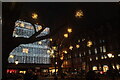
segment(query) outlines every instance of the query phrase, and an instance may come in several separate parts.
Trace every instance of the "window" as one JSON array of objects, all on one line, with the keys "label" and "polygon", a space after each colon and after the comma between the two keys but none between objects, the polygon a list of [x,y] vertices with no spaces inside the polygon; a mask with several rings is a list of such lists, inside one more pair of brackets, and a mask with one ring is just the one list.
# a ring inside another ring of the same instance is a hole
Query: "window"
[{"label": "window", "polygon": [[91,54],[91,50],[89,50],[89,54]]},{"label": "window", "polygon": [[28,25],[28,26],[25,27],[28,29],[33,29],[33,27]]},{"label": "window", "polygon": [[106,48],[107,47],[103,46],[103,52],[106,52]]},{"label": "window", "polygon": [[84,51],[84,56],[86,54]]},{"label": "window", "polygon": [[100,52],[102,52],[102,47],[100,47]]},{"label": "window", "polygon": [[79,54],[79,57],[81,57],[81,54]]},{"label": "window", "polygon": [[97,70],[97,66],[93,66],[93,70]]},{"label": "window", "polygon": [[104,59],[103,55],[102,57],[101,55],[101,59]]},{"label": "window", "polygon": [[97,48],[95,48],[95,54],[97,54]]},{"label": "window", "polygon": [[98,57],[96,57],[96,60],[98,60]]},{"label": "window", "polygon": [[23,48],[23,52],[22,50],[23,53],[28,53],[28,49],[27,48]]},{"label": "window", "polygon": [[92,58],[90,58],[90,61],[92,61]]},{"label": "window", "polygon": [[20,27],[24,27],[24,23],[22,22],[21,21]]}]

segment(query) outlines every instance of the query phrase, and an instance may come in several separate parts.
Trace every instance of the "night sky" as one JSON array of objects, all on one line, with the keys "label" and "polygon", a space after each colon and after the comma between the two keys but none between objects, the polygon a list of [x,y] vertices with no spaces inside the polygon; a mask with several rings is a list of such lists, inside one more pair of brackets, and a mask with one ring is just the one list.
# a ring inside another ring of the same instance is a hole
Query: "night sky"
[{"label": "night sky", "polygon": [[[117,3],[97,3],[92,3],[74,2],[63,2],[59,3],[45,2],[46,3],[41,2],[33,3],[35,2],[24,3],[26,2],[20,3],[22,2],[18,3],[3,3],[3,33],[4,45],[7,42],[12,43],[7,40],[10,37],[8,36],[12,36],[12,33],[9,33],[13,31],[14,26],[14,22],[19,19],[29,22],[38,23],[47,27],[49,27],[52,29],[50,30],[58,28],[61,30],[63,30],[64,27],[70,26],[73,28],[73,32],[78,35],[79,35],[78,33],[83,31],[84,33],[84,30],[91,30],[95,28],[100,27],[102,24],[107,22],[108,21],[115,19],[119,19],[119,4]],[[84,14],[84,16],[83,17],[79,19],[75,18],[75,12],[78,10],[82,10]],[[33,12],[37,13],[39,17],[38,18],[38,19],[34,21],[31,17],[31,15]],[[60,31],[57,32],[61,33]]]}]

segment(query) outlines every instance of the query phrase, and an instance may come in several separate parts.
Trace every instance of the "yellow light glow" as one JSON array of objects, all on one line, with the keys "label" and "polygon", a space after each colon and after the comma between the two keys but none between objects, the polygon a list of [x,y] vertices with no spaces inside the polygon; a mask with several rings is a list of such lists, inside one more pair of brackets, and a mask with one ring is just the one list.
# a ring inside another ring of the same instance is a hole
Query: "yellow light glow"
[{"label": "yellow light glow", "polygon": [[57,47],[55,46],[52,47],[53,50],[57,50]]},{"label": "yellow light glow", "polygon": [[64,54],[67,54],[67,51],[66,50],[62,52],[66,53]]},{"label": "yellow light glow", "polygon": [[77,10],[79,11],[76,11],[75,17],[78,18],[80,18],[84,16],[83,13],[83,11],[81,10]]},{"label": "yellow light glow", "polygon": [[51,41],[52,41],[52,38],[48,39]]},{"label": "yellow light glow", "polygon": [[22,50],[23,53],[28,53],[28,49],[27,48],[23,48],[23,52]]},{"label": "yellow light glow", "polygon": [[77,41],[80,42],[80,40]]},{"label": "yellow light glow", "polygon": [[92,41],[88,41],[87,44],[88,47],[91,47],[93,45]]},{"label": "yellow light glow", "polygon": [[37,29],[38,31],[42,29],[42,26],[38,26]]},{"label": "yellow light glow", "polygon": [[22,27],[24,27],[24,23],[23,22],[19,25]]},{"label": "yellow light glow", "polygon": [[25,71],[19,71],[19,73],[21,73],[25,74],[27,72]]},{"label": "yellow light glow", "polygon": [[96,57],[96,60],[98,60],[98,57]]},{"label": "yellow light glow", "polygon": [[38,14],[34,13],[32,13],[32,17],[33,19],[37,19],[38,18]]},{"label": "yellow light glow", "polygon": [[73,29],[69,28],[66,30],[70,33],[73,31],[71,30]]},{"label": "yellow light glow", "polygon": [[14,56],[12,55],[10,55],[9,58],[14,58]]},{"label": "yellow light glow", "polygon": [[93,66],[93,70],[97,70],[97,66]]},{"label": "yellow light glow", "polygon": [[76,47],[77,48],[79,48],[81,46],[77,44]]},{"label": "yellow light glow", "polygon": [[68,34],[64,34],[64,37],[67,38],[68,38]]},{"label": "yellow light glow", "polygon": [[73,46],[70,46],[69,49],[72,50],[73,48]]},{"label": "yellow light glow", "polygon": [[63,57],[59,58],[62,60],[63,60]]}]

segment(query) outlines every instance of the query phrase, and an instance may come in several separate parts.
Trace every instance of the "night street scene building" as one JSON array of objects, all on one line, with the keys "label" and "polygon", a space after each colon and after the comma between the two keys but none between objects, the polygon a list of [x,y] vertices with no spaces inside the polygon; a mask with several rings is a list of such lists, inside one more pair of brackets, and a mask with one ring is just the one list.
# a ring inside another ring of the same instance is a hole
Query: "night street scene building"
[{"label": "night street scene building", "polygon": [[[23,74],[22,79],[25,79],[24,75],[28,73],[27,71],[32,71],[33,75],[37,75],[38,80],[42,79],[53,80],[90,80],[88,79],[95,80],[109,80],[119,80],[120,78],[120,39],[119,35],[120,35],[119,29],[120,23],[119,24],[120,14],[119,9],[120,3],[114,3],[3,3],[3,17],[3,26],[12,26],[10,27],[3,27],[3,59],[5,60],[3,63],[3,73],[7,72],[7,78],[10,78],[12,73],[18,76],[18,74]],[[11,17],[6,13],[5,14],[7,8],[10,13]],[[23,8],[25,9],[20,9]]]},{"label": "night street scene building", "polygon": [[[44,40],[33,43],[27,44],[22,44],[17,47],[11,52],[9,57],[8,59],[9,61],[7,62],[12,63],[14,63],[16,59],[17,60],[18,60],[19,63],[33,63],[46,64],[50,64],[50,56],[48,52],[47,54],[47,50],[51,48],[48,46],[50,44],[48,39],[46,39]],[[34,30],[33,26],[29,23],[21,21],[16,21],[15,24],[15,28],[13,32],[13,37],[23,37],[28,38],[35,33]],[[49,30],[50,32],[49,28],[45,28],[41,34],[37,36],[43,36],[49,34]],[[43,28],[41,27],[43,26],[38,25],[36,25],[37,32],[38,31]]]}]

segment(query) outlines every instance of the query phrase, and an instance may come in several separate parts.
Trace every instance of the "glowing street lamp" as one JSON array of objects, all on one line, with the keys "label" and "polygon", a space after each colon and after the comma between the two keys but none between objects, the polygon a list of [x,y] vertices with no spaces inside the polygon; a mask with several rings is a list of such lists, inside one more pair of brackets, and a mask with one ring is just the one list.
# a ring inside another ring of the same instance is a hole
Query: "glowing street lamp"
[{"label": "glowing street lamp", "polygon": [[69,28],[67,29],[68,33],[71,33],[73,31],[71,30],[73,29]]},{"label": "glowing street lamp", "polygon": [[32,13],[32,17],[33,19],[37,19],[38,18],[38,14],[34,13]]},{"label": "glowing street lamp", "polygon": [[68,38],[68,34],[67,33],[63,35],[65,36],[63,37]]}]

